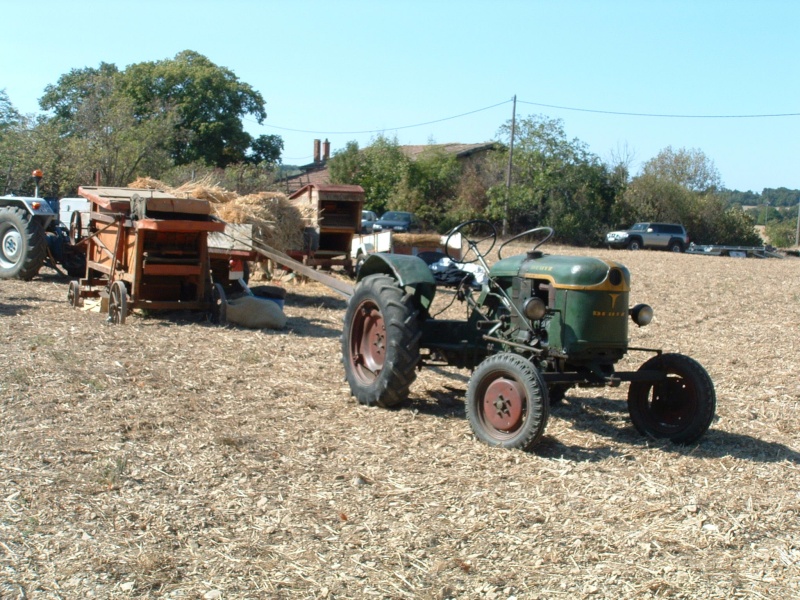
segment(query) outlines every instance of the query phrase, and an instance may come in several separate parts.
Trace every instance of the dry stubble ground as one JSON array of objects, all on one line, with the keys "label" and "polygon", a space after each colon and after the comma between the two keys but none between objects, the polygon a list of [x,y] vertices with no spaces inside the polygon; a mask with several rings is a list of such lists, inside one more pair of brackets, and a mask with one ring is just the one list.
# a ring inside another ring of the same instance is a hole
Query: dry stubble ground
[{"label": "dry stubble ground", "polygon": [[[651,327],[631,330],[632,344],[686,353],[703,363],[716,383],[719,416],[700,445],[684,448],[642,439],[629,424],[623,388],[575,390],[553,411],[545,440],[535,453],[491,449],[474,440],[463,413],[468,371],[421,371],[407,406],[397,410],[369,409],[354,403],[343,380],[339,344],[345,302],[321,284],[287,285],[287,331],[258,331],[210,326],[199,315],[132,316],[124,326],[108,326],[100,314],[69,308],[66,282],[47,269],[34,282],[0,281],[0,598],[55,598],[781,598],[800,597],[800,377],[800,260],[734,259],[661,253],[551,249],[552,253],[595,254],[625,263],[633,274],[632,302],[652,303],[657,315]],[[648,355],[636,352],[627,363],[636,368]]]}]

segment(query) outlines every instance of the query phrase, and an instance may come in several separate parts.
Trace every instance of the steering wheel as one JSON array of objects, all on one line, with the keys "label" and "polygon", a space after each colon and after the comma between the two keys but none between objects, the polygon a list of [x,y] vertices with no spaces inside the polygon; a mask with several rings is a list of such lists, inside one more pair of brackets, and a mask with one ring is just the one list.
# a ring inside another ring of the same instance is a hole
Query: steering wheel
[{"label": "steering wheel", "polygon": [[498,249],[498,259],[502,259],[502,251],[507,245],[523,237],[544,231],[548,234],[535,244],[529,253],[533,253],[543,244],[553,237],[554,233],[554,228],[547,226],[539,227],[527,230],[514,236],[503,243]]},{"label": "steering wheel", "polygon": [[[445,252],[448,258],[456,262],[465,263],[472,263],[488,255],[494,247],[497,239],[497,230],[491,222],[484,220],[471,220],[462,223],[453,228],[447,235],[445,246]],[[455,257],[451,255],[451,251],[450,240],[457,234],[461,234],[460,257]],[[469,231],[469,235],[478,233],[487,230],[490,232],[486,236],[473,238],[461,233],[465,229]],[[491,239],[491,244],[485,252],[481,253],[477,246]],[[474,254],[474,258],[468,259],[470,252]]]}]

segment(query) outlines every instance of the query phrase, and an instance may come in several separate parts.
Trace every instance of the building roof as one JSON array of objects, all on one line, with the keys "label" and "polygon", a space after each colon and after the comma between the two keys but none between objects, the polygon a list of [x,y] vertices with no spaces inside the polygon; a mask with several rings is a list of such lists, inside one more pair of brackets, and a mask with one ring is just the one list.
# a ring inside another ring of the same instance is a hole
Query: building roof
[{"label": "building roof", "polygon": [[483,142],[485,143],[471,144],[454,143],[426,145],[414,145],[400,146],[400,150],[410,158],[415,159],[421,154],[427,150],[433,150],[440,149],[448,153],[454,154],[460,158],[468,156],[477,152],[485,151],[493,149],[498,145],[494,142]]}]

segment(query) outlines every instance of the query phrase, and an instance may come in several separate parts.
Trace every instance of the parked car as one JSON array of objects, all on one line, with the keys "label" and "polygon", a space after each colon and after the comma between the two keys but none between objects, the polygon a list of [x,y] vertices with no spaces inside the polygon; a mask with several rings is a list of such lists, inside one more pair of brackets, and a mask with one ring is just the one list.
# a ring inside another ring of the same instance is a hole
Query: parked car
[{"label": "parked car", "polygon": [[613,231],[606,234],[606,244],[611,248],[627,248],[631,250],[637,250],[646,248],[653,249],[664,249],[675,252],[682,252],[689,246],[689,238],[684,227],[679,224],[673,224],[644,222],[635,224],[627,230],[621,231]]},{"label": "parked car", "polygon": [[362,210],[361,227],[361,233],[372,233],[374,224],[378,219],[377,215],[375,212],[368,210]]},{"label": "parked car", "polygon": [[372,229],[376,232],[390,230],[398,233],[415,232],[421,232],[421,225],[418,219],[413,213],[398,211],[391,211],[384,213],[374,224]]}]

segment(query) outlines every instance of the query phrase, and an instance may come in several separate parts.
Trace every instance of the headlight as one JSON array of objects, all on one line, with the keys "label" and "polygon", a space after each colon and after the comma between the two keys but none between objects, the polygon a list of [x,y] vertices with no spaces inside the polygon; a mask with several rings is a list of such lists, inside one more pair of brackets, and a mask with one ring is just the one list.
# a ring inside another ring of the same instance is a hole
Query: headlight
[{"label": "headlight", "polygon": [[523,305],[523,313],[529,320],[533,321],[540,320],[546,313],[546,305],[539,297],[531,297],[526,300]]},{"label": "headlight", "polygon": [[632,320],[640,327],[648,325],[652,321],[653,315],[653,310],[648,304],[638,304],[629,311]]}]

